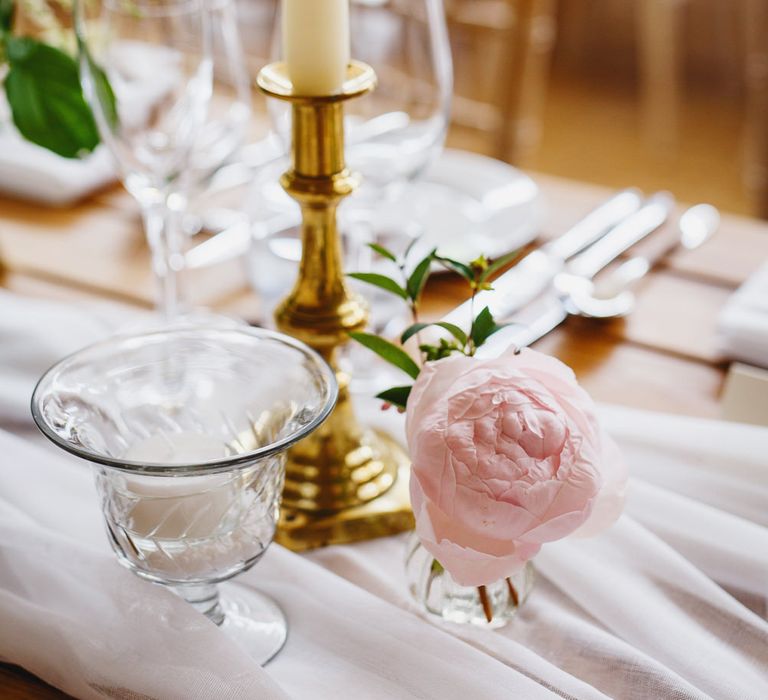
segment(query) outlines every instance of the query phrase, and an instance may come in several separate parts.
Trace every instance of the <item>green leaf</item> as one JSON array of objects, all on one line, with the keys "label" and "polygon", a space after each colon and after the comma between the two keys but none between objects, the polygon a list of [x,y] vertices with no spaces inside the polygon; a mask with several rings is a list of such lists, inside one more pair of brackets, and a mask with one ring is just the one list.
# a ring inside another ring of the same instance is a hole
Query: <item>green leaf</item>
[{"label": "green leaf", "polygon": [[383,257],[388,259],[393,262],[397,263],[397,259],[395,255],[391,252],[382,246],[378,244],[374,243],[369,243],[368,247]]},{"label": "green leaf", "polygon": [[384,275],[376,273],[348,273],[348,276],[358,280],[372,285],[396,295],[406,300],[408,299],[408,292],[394,280]]},{"label": "green leaf", "polygon": [[374,335],[365,333],[354,332],[349,334],[351,338],[370,349],[384,359],[402,370],[414,379],[418,376],[420,369],[414,361],[404,350],[384,339]]},{"label": "green leaf", "polygon": [[402,386],[398,387],[394,387],[377,394],[376,397],[396,406],[403,408],[406,408],[408,398],[412,389],[412,386]]},{"label": "green leaf", "polygon": [[469,282],[474,282],[474,273],[471,268],[467,265],[449,258],[443,257],[438,255],[434,255],[434,259],[443,264],[444,267],[457,273]]},{"label": "green leaf", "polygon": [[415,323],[410,326],[405,330],[401,336],[400,341],[403,346],[411,337],[412,337],[418,333],[425,328],[433,324],[427,323]]},{"label": "green leaf", "polygon": [[438,322],[434,323],[416,323],[409,327],[401,336],[401,344],[405,344],[412,336],[418,333],[425,328],[429,326],[437,326],[441,327],[453,335],[463,346],[467,343],[467,335],[460,327],[448,322]]},{"label": "green leaf", "polygon": [[407,291],[412,301],[416,302],[420,295],[427,280],[429,269],[436,250],[432,250],[426,257],[419,262],[407,280]]},{"label": "green leaf", "polygon": [[430,573],[438,575],[444,573],[445,570],[443,566],[437,559],[433,559],[432,563],[430,567]]},{"label": "green leaf", "polygon": [[26,139],[65,157],[73,158],[85,151],[92,151],[99,142],[99,136],[93,116],[83,97],[79,81],[77,66],[72,58],[60,51],[30,38],[21,38],[9,36],[6,40],[6,54],[10,66],[5,81],[6,96],[11,109],[14,124]]},{"label": "green leaf", "polygon": [[481,346],[489,336],[501,328],[501,326],[497,326],[487,305],[477,316],[474,321],[471,332],[471,337],[474,344],[477,347]]},{"label": "green leaf", "polygon": [[13,27],[16,5],[15,0],[0,0],[0,29],[6,31],[10,31]]},{"label": "green leaf", "polygon": [[478,282],[481,285],[497,271],[511,262],[519,256],[519,251],[514,251],[497,259],[486,268],[481,275]]},{"label": "green leaf", "polygon": [[439,326],[451,333],[462,345],[466,345],[468,339],[466,333],[459,327],[451,323],[447,322],[437,322],[435,325]]}]

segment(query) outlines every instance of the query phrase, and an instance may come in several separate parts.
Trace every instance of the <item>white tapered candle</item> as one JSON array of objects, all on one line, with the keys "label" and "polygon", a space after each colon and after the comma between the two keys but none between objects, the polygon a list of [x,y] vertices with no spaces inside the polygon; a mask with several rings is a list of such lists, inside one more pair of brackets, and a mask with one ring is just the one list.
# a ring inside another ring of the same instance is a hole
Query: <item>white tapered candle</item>
[{"label": "white tapered candle", "polygon": [[338,93],[344,81],[350,55],[349,0],[282,0],[283,51],[289,77],[297,94],[317,96]]}]

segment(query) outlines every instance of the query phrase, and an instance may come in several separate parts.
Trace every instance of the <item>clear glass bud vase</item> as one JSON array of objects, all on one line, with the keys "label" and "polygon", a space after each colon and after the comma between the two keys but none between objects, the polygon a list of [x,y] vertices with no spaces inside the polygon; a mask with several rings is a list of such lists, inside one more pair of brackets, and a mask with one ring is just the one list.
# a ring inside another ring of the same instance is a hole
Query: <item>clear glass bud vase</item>
[{"label": "clear glass bud vase", "polygon": [[459,585],[434,557],[421,544],[414,532],[408,540],[406,559],[406,575],[410,591],[415,600],[428,612],[450,622],[475,625],[488,628],[500,628],[507,624],[526,600],[532,589],[534,581],[534,569],[530,562],[518,573],[485,586],[473,587]]}]

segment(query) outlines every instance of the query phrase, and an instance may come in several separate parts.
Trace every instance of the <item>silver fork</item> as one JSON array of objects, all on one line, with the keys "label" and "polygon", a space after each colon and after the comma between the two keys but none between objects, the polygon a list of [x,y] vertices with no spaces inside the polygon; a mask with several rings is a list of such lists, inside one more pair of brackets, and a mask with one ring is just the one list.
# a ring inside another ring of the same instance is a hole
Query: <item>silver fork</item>
[{"label": "silver fork", "polygon": [[483,356],[497,355],[510,346],[525,347],[538,340],[563,322],[568,315],[607,319],[624,316],[634,308],[635,296],[630,288],[651,270],[653,266],[678,245],[690,250],[700,247],[715,234],[719,226],[720,216],[716,209],[709,204],[700,204],[687,209],[678,221],[678,236],[651,256],[634,256],[621,265],[602,283],[596,287],[590,278],[580,277],[573,274],[561,277],[556,284],[559,288],[559,304],[550,299],[543,300],[535,309],[515,319],[508,331],[502,331],[493,336],[488,343],[480,348],[479,354]]}]

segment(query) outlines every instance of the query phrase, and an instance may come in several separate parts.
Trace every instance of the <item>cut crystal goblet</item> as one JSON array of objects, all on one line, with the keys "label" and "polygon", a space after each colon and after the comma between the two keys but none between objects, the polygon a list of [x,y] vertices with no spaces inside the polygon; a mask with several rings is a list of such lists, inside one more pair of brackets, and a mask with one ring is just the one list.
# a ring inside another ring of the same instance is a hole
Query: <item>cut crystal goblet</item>
[{"label": "cut crystal goblet", "polygon": [[263,555],[273,538],[277,522],[287,448],[317,428],[332,410],[338,393],[333,371],[317,353],[285,335],[244,327],[204,327],[194,326],[116,337],[77,352],[52,367],[39,381],[32,398],[32,414],[39,428],[57,446],[93,463],[109,540],[121,563],[143,578],[168,586],[233,637],[263,664],[281,649],[288,633],[285,618],[274,601],[248,587],[227,583],[220,598],[217,585],[252,567]]}]

